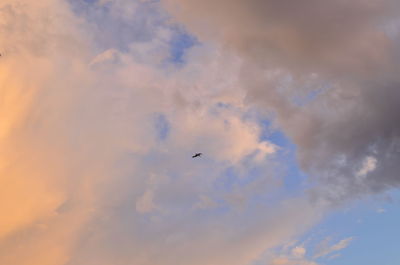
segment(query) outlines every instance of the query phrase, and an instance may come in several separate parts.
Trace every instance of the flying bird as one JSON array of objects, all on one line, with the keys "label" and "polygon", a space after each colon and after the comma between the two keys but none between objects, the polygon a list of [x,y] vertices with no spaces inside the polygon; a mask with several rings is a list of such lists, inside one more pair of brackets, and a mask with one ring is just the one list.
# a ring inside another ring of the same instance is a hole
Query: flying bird
[{"label": "flying bird", "polygon": [[193,158],[200,157],[202,154],[203,153],[196,153],[196,154],[191,157]]}]

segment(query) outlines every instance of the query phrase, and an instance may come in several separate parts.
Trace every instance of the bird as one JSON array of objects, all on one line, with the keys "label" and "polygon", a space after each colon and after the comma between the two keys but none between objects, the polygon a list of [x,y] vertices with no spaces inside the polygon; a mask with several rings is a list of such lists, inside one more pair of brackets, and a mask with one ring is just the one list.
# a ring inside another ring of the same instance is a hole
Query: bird
[{"label": "bird", "polygon": [[202,154],[203,153],[196,153],[196,154],[191,157],[193,158],[200,157]]}]

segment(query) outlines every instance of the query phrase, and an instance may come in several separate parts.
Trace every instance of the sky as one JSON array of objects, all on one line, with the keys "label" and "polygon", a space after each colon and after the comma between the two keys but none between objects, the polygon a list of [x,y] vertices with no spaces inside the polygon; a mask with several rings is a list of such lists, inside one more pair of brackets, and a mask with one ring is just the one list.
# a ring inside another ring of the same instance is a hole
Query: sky
[{"label": "sky", "polygon": [[[1,0],[0,8],[0,264],[11,265],[367,265],[399,265],[400,171],[400,73],[400,3],[395,0],[296,0]],[[192,159],[192,154],[202,151],[203,157]]]}]

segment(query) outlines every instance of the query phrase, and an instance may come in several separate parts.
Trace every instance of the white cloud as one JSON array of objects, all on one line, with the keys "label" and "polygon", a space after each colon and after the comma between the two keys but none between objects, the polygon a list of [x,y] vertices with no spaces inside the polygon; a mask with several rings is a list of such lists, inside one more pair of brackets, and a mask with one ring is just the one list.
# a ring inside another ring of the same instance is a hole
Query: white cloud
[{"label": "white cloud", "polygon": [[322,242],[321,243],[317,249],[316,253],[314,256],[314,258],[318,258],[326,256],[334,252],[347,248],[351,242],[352,241],[354,240],[354,237],[350,237],[339,241],[338,243],[331,245],[327,244],[329,243],[329,240],[326,240]]},{"label": "white cloud", "polygon": [[[314,249],[310,249],[309,239],[305,241],[301,244],[292,241],[286,244],[274,251],[271,250],[264,255],[264,260],[266,264],[279,265],[317,265],[319,264],[318,260],[322,262],[328,260],[339,258],[342,254],[337,251],[347,248],[350,242],[355,238],[351,237],[341,240],[335,244],[331,244],[331,238],[327,237],[317,245],[316,245]],[[314,253],[312,256],[307,253]]]},{"label": "white cloud", "polygon": [[359,170],[356,175],[358,178],[362,178],[366,176],[369,173],[375,170],[377,165],[377,160],[375,157],[369,156],[364,159],[362,166]]},{"label": "white cloud", "polygon": [[297,246],[292,249],[291,252],[286,255],[278,255],[278,257],[275,257],[271,259],[268,264],[275,265],[318,265],[315,261],[309,260],[306,256],[305,258],[306,250],[303,246]]},{"label": "white cloud", "polygon": [[386,209],[380,208],[376,210],[377,213],[382,214],[387,212]]},{"label": "white cloud", "polygon": [[298,258],[302,258],[304,257],[306,253],[306,249],[305,248],[301,246],[296,246],[298,247],[293,248],[291,252],[294,257]]}]

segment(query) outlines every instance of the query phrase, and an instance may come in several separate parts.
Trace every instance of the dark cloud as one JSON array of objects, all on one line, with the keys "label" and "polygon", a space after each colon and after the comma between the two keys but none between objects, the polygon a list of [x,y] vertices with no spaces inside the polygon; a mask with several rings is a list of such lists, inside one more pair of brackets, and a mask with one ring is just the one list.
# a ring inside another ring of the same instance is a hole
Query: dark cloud
[{"label": "dark cloud", "polygon": [[[272,113],[275,121],[294,142],[298,147],[298,158],[302,167],[313,176],[315,181],[323,183],[316,192],[320,196],[336,201],[361,194],[380,191],[399,186],[400,178],[398,174],[400,126],[399,120],[400,92],[398,35],[388,32],[389,26],[396,29],[395,22],[399,14],[399,4],[390,0],[324,1],[312,0],[290,1],[286,0],[214,1],[198,1],[164,0],[165,4],[172,14],[204,39],[212,39],[221,43],[244,60],[241,79],[246,90],[248,102]],[[368,161],[376,162],[368,167]]]}]

